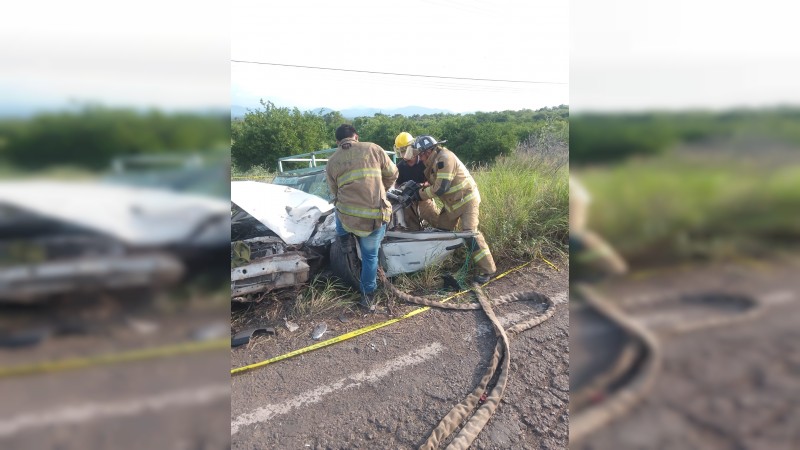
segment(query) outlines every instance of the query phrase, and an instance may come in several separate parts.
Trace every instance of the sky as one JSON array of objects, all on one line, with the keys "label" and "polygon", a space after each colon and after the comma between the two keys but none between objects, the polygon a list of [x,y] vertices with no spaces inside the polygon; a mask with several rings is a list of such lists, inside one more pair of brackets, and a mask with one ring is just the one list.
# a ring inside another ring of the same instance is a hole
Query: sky
[{"label": "sky", "polygon": [[[234,0],[231,4],[231,60],[428,76],[424,77],[371,74],[233,62],[231,66],[231,101],[233,105],[258,106],[258,99],[268,99],[280,105],[309,109],[324,107],[339,110],[357,107],[386,108],[417,106],[460,112],[535,109],[569,103],[569,2],[557,0],[513,1],[497,0],[493,2],[451,0],[388,2],[358,0],[347,2],[311,1],[273,2]],[[502,81],[478,81],[473,79],[506,80]],[[434,77],[472,78],[467,80]]]},{"label": "sky", "polygon": [[[800,103],[800,28],[795,23],[800,14],[800,3],[772,0],[751,3],[708,0],[639,1],[635,0],[495,0],[443,0],[391,2],[356,0],[345,3],[319,0],[214,2],[146,0],[128,4],[91,0],[64,2],[12,2],[4,8],[0,31],[0,115],[22,110],[51,109],[90,102],[122,107],[174,109],[227,109],[232,105],[257,108],[259,98],[303,109],[393,108],[419,106],[459,112],[512,110],[569,104],[571,112],[665,109],[753,107]],[[422,77],[371,74],[238,63],[231,60],[430,76]],[[439,76],[507,81],[459,80]]]},{"label": "sky", "polygon": [[570,28],[570,111],[630,111],[651,109],[674,110],[697,109],[721,110],[739,107],[769,107],[779,105],[800,105],[800,29],[797,25],[800,7],[796,2],[765,0],[757,2],[735,2],[716,0],[681,0],[659,1],[621,0],[572,0],[571,5]]},{"label": "sky", "polygon": [[4,6],[0,26],[0,58],[3,62],[0,73],[0,114],[41,109],[57,109],[81,103],[100,103],[107,106],[145,108],[155,107],[164,110],[229,108],[230,102],[230,8],[227,3],[213,3],[179,0],[164,1],[146,0],[125,3],[94,0],[75,0],[68,2],[12,2]]}]

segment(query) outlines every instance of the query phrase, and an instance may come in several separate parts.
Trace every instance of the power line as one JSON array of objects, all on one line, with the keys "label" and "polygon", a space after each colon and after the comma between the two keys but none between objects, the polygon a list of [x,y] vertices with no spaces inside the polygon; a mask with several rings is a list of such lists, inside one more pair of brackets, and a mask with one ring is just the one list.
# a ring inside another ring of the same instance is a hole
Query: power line
[{"label": "power line", "polygon": [[312,69],[360,73],[384,75],[389,75],[413,77],[432,78],[471,81],[501,82],[510,83],[539,84],[547,84],[564,85],[569,84],[564,82],[538,81],[520,80],[485,79],[483,78],[477,78],[457,77],[429,75],[383,72],[323,67],[285,64],[254,61],[236,60],[230,60],[234,63],[265,65],[286,67]]},{"label": "power line", "polygon": [[[340,80],[347,76],[357,77],[359,85],[390,86],[394,89],[412,88],[417,89],[450,90],[473,92],[516,93],[523,93],[528,92],[532,89],[542,88],[546,85],[485,83],[419,78],[401,78],[377,77],[364,74],[332,73],[325,81]],[[548,89],[556,89],[567,88],[567,85],[556,87],[549,86]]]}]

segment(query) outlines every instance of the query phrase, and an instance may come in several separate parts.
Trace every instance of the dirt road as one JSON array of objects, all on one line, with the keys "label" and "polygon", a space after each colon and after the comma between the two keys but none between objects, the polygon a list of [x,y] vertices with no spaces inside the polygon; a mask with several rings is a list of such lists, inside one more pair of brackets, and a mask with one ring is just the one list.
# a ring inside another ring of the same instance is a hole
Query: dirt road
[{"label": "dirt road", "polygon": [[[424,441],[441,418],[473,389],[486,369],[496,340],[490,323],[479,310],[467,312],[432,310],[395,324],[337,344],[232,377],[231,406],[231,446],[238,449],[267,448],[416,448]],[[568,386],[569,372],[567,286],[567,270],[556,271],[543,263],[536,267],[529,266],[490,285],[487,290],[489,297],[515,291],[535,289],[550,296],[557,303],[555,316],[538,327],[525,331],[511,341],[512,371],[503,401],[472,447],[482,449],[566,448],[568,431]],[[306,323],[293,333],[281,328],[277,337],[264,337],[232,351],[232,367],[238,367],[269,358],[313,343],[309,335],[315,323]],[[506,324],[541,310],[542,305],[522,303],[504,306],[497,313]],[[387,318],[385,314],[345,323],[327,321],[331,337]],[[403,306],[396,309],[406,312],[417,307]]]},{"label": "dirt road", "polygon": [[[663,362],[648,396],[634,409],[570,448],[587,449],[643,448],[718,449],[800,449],[800,286],[800,261],[792,257],[766,262],[745,262],[720,266],[688,267],[617,281],[598,287],[606,299],[622,303],[626,312],[655,333],[661,346]],[[572,384],[576,390],[603,371],[604,363],[597,358],[611,355],[622,347],[619,330],[577,305],[572,305]],[[695,303],[694,299],[721,294],[758,299],[764,310],[743,322],[675,334],[668,331],[678,322],[688,323],[715,317],[732,317],[745,313],[745,309],[721,302]],[[581,411],[572,411],[577,418]]]},{"label": "dirt road", "polygon": [[[166,358],[148,359],[47,373],[0,377],[0,449],[139,449],[143,448],[184,449],[220,449],[230,447],[229,422],[229,352],[222,348],[189,354],[178,354]],[[227,339],[227,326],[216,313],[183,314],[165,318],[159,314],[137,315],[135,326],[118,323],[78,335],[53,336],[38,345],[15,348],[0,348],[1,370],[37,362],[69,359],[121,352],[182,342],[194,342],[192,332],[222,325],[223,338]]]}]

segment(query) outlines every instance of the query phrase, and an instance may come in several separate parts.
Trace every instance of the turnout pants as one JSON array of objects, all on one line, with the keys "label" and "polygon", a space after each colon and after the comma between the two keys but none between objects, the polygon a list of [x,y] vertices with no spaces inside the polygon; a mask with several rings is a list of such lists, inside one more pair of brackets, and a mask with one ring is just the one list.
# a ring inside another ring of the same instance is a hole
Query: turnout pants
[{"label": "turnout pants", "polygon": [[474,200],[465,204],[456,210],[448,211],[447,209],[437,210],[435,204],[431,201],[432,210],[425,210],[424,215],[422,207],[420,210],[420,216],[425,219],[433,226],[437,228],[449,230],[455,230],[460,220],[462,231],[472,231],[477,233],[473,243],[467,242],[467,246],[473,248],[472,255],[473,262],[478,269],[480,273],[490,274],[496,272],[496,266],[487,243],[482,233],[478,230],[479,220],[479,202]]}]

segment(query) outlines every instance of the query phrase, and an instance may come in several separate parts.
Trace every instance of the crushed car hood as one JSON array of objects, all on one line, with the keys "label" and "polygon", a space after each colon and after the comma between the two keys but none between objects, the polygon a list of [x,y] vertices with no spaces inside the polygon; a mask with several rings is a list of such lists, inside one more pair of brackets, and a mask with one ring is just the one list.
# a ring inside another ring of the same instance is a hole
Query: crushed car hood
[{"label": "crushed car hood", "polygon": [[333,210],[334,206],[323,199],[317,196],[286,186],[250,181],[233,181],[231,185],[231,201],[244,210],[275,233],[286,243],[292,245],[301,244],[307,241],[313,233],[320,218]]},{"label": "crushed car hood", "polygon": [[[62,181],[29,180],[0,182],[0,205],[5,204],[43,216],[73,224],[108,235],[134,246],[156,246],[185,244],[191,242],[215,243],[229,240],[229,228],[230,208],[226,201],[179,193],[159,189],[112,185],[90,181],[68,182]],[[228,226],[228,231],[223,234],[224,226]]]}]

